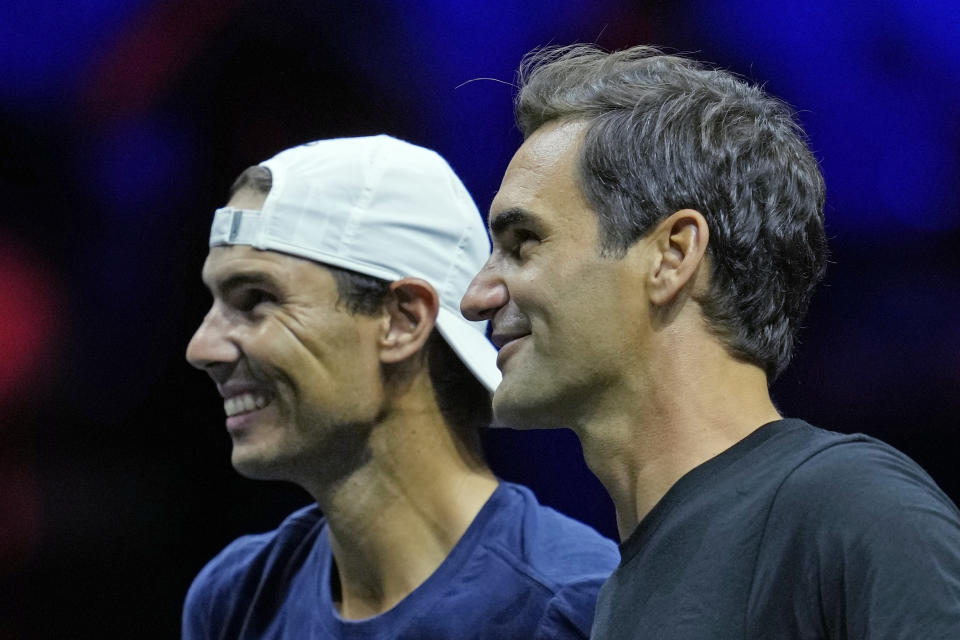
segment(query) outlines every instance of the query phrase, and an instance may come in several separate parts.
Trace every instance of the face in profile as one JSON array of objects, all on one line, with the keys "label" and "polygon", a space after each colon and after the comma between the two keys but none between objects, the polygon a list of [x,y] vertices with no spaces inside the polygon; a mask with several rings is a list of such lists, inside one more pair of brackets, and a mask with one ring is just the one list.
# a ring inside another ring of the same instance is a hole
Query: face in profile
[{"label": "face in profile", "polygon": [[512,158],[491,208],[489,219],[493,244],[493,254],[471,284],[461,304],[464,315],[473,320],[490,319],[503,379],[494,396],[494,410],[499,420],[513,426],[542,427],[569,425],[581,412],[588,396],[593,404],[619,382],[619,374],[629,357],[623,347],[636,332],[636,280],[629,260],[604,257],[600,252],[597,217],[579,189],[577,159],[584,123],[548,124],[531,135]]},{"label": "face in profile", "polygon": [[[339,301],[336,282],[327,268],[308,260],[245,246],[212,247],[203,268],[203,279],[213,296],[213,305],[188,345],[187,361],[210,374],[224,400],[227,430],[233,443],[232,463],[240,473],[252,477],[298,481],[305,474],[316,476],[349,444],[345,441],[362,435],[363,426],[373,421],[379,410],[378,398],[382,395],[377,337],[382,325],[380,317],[350,314]],[[230,206],[244,206],[243,199],[233,198]]]}]

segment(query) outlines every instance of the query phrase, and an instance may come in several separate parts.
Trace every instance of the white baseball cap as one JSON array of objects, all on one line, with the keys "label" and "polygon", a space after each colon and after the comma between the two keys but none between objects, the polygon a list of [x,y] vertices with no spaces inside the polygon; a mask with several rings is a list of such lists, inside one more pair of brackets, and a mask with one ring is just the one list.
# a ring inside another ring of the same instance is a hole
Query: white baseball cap
[{"label": "white baseball cap", "polygon": [[493,392],[502,377],[496,366],[496,350],[486,337],[486,322],[467,321],[459,312],[460,301],[474,275],[480,270],[490,254],[490,245],[482,217],[465,188],[446,161],[435,152],[385,135],[369,137],[317,140],[286,150],[260,164],[272,173],[272,186],[260,211],[224,207],[215,211],[209,246],[240,245],[281,252],[390,281],[406,277],[419,277],[430,283],[438,293],[440,304],[436,326],[444,339],[481,383]]}]

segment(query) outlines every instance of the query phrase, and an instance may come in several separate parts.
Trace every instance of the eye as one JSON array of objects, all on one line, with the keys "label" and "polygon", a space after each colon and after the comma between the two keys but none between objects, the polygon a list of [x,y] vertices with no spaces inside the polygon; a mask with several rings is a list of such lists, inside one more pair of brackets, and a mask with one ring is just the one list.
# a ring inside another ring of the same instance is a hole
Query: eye
[{"label": "eye", "polygon": [[511,230],[511,235],[509,247],[509,251],[512,256],[517,259],[525,258],[524,251],[539,243],[540,239],[534,232],[528,229],[520,228],[515,228]]},{"label": "eye", "polygon": [[269,303],[276,302],[276,296],[266,290],[251,287],[238,291],[233,303],[236,308],[243,312],[251,312],[258,306],[264,303]]}]

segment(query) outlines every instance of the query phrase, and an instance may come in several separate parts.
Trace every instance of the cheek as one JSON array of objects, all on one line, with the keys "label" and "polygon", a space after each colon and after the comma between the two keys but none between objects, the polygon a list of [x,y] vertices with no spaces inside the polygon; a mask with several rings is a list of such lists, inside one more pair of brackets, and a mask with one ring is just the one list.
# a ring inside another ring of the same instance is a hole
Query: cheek
[{"label": "cheek", "polygon": [[274,343],[277,362],[287,369],[290,376],[301,378],[309,376],[312,382],[327,388],[334,383],[346,389],[355,384],[366,382],[370,376],[379,374],[379,364],[376,337],[363,330],[366,326],[362,319],[340,314],[318,320],[293,324],[278,321],[265,330],[264,338]]},{"label": "cheek", "polygon": [[369,421],[375,417],[382,389],[380,365],[375,341],[361,331],[355,323],[327,328],[322,337],[303,336],[300,342],[311,367],[308,371],[306,363],[302,369],[294,373],[299,387],[298,391],[305,406],[322,407],[325,415],[339,421]]},{"label": "cheek", "polygon": [[555,322],[565,322],[588,295],[583,284],[583,277],[577,266],[559,262],[532,266],[517,280],[517,286],[512,294],[521,309],[535,323],[538,317],[549,324]]},{"label": "cheek", "polygon": [[298,333],[292,330],[287,324],[276,318],[268,318],[261,321],[259,325],[252,331],[245,350],[248,356],[256,362],[268,367],[291,370],[291,372],[311,368],[315,361],[314,355],[307,344]]},{"label": "cheek", "polygon": [[541,316],[542,324],[539,333],[535,324],[534,337],[542,336],[558,356],[578,361],[587,353],[608,343],[622,343],[625,323],[628,327],[632,320],[627,312],[632,297],[639,296],[639,292],[621,290],[613,275],[606,270],[589,265],[566,265],[549,274],[545,274],[534,290],[538,309],[532,314]]}]

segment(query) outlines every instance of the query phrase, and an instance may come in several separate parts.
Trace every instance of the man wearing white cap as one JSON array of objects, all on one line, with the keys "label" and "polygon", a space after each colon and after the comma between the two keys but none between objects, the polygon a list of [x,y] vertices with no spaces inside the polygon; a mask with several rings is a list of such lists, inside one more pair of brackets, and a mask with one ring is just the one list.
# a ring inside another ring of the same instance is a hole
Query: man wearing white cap
[{"label": "man wearing white cap", "polygon": [[247,477],[293,481],[307,490],[317,503],[292,514],[273,532],[236,539],[201,571],[186,597],[183,638],[575,638],[588,636],[597,590],[619,559],[616,547],[589,528],[540,505],[527,489],[497,480],[484,462],[477,429],[490,421],[489,394],[499,382],[495,351],[485,336],[485,324],[465,321],[457,308],[471,278],[489,256],[489,245],[482,220],[461,182],[438,154],[386,136],[318,141],[290,149],[243,173],[234,185],[228,205],[215,213],[203,279],[213,295],[213,305],[187,347],[188,362],[210,374],[223,397],[234,468]]}]

